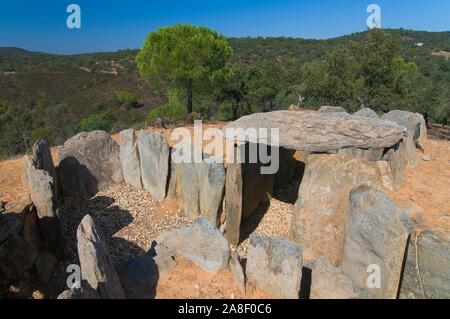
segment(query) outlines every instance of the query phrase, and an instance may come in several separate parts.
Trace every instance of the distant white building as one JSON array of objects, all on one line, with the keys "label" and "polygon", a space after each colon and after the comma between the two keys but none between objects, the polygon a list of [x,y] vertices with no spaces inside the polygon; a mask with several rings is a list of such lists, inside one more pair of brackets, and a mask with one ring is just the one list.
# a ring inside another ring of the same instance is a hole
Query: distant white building
[{"label": "distant white building", "polygon": [[417,45],[415,46],[419,47],[423,47],[424,43],[420,42],[415,44]]}]

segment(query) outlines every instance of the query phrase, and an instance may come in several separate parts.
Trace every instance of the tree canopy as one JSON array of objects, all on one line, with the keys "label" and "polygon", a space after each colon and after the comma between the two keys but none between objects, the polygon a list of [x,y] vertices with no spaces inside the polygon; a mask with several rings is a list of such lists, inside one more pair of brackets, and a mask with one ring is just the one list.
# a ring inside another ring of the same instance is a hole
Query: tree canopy
[{"label": "tree canopy", "polygon": [[168,92],[170,88],[184,89],[186,94],[187,112],[192,114],[193,108],[193,97],[194,93],[210,92],[223,82],[228,74],[226,63],[233,53],[225,37],[207,28],[188,25],[176,25],[169,27],[161,28],[154,32],[150,33],[145,41],[141,50],[136,59],[139,72],[156,90]]}]

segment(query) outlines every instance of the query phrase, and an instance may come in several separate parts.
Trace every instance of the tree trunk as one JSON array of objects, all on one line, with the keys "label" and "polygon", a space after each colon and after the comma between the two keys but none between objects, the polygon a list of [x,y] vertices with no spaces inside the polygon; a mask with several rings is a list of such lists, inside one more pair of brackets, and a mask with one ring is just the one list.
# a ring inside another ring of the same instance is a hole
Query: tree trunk
[{"label": "tree trunk", "polygon": [[193,111],[193,95],[192,84],[192,80],[189,80],[187,86],[187,110],[188,114],[191,114]]}]

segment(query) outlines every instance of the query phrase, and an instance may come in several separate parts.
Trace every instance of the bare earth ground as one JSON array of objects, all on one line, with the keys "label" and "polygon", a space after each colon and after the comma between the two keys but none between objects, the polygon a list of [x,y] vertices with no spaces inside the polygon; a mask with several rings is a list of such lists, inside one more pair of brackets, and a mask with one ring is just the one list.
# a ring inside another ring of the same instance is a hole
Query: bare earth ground
[{"label": "bare earth ground", "polygon": [[[68,240],[72,257],[69,263],[78,263],[76,252],[76,229],[84,214],[91,214],[105,234],[113,260],[117,262],[145,254],[151,247],[153,239],[162,231],[180,227],[190,222],[175,203],[167,200],[159,204],[145,192],[133,188],[124,184],[120,184],[98,194],[93,198],[84,202],[78,202],[68,199],[61,203],[61,218],[65,234]],[[431,162],[421,161],[419,167],[406,170],[404,184],[391,195],[400,205],[415,213],[414,218],[419,225],[428,226],[450,233],[450,141],[430,139],[425,152],[431,156]],[[156,298],[271,298],[265,293],[248,284],[246,294],[241,293],[234,283],[230,272],[225,270],[213,275],[182,258],[177,257],[178,264],[171,272],[160,278],[156,293]],[[262,207],[243,226],[244,240],[237,248],[240,256],[245,260],[248,246],[248,235],[254,231],[260,235],[278,236],[284,238],[288,237],[293,205],[297,195],[298,181],[281,191],[271,201],[269,207]],[[0,201],[11,202],[29,196],[28,191],[22,180],[22,157],[0,162]],[[47,297],[54,297],[65,288],[61,286],[53,289],[54,293]],[[64,283],[64,265],[59,271],[60,283]],[[53,150],[54,159],[57,151]]]}]

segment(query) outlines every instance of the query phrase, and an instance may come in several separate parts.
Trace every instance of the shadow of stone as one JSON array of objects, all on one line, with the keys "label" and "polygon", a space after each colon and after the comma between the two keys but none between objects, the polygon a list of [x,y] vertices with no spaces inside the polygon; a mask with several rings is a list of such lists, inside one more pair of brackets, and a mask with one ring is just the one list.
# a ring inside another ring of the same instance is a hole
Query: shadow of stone
[{"label": "shadow of stone", "polygon": [[159,269],[152,255],[149,253],[140,257],[116,264],[116,269],[123,287],[129,299],[154,299],[156,295],[156,289],[159,279]]},{"label": "shadow of stone", "polygon": [[59,164],[58,169],[57,167],[60,188],[63,196],[68,196],[80,199],[85,199],[93,197],[98,191],[98,182],[95,176],[93,176],[87,167],[79,162],[78,158],[72,157],[65,157]]},{"label": "shadow of stone", "polygon": [[312,278],[312,271],[310,268],[303,266],[302,269],[302,275],[300,288],[299,295],[299,299],[310,299],[311,284]]},{"label": "shadow of stone", "polygon": [[295,165],[291,166],[292,174],[289,179],[284,182],[285,183],[280,183],[277,175],[274,194],[274,198],[285,203],[291,204],[295,204],[298,198],[299,189],[302,181],[305,169],[305,163],[301,161],[296,160]]},{"label": "shadow of stone", "polygon": [[270,202],[262,202],[255,212],[248,218],[244,220],[242,220],[241,224],[240,235],[240,239],[239,241],[240,243],[245,240],[249,238],[252,233],[256,230],[261,221],[268,210],[270,206]]},{"label": "shadow of stone", "polygon": [[114,264],[119,264],[134,258],[139,258],[146,255],[145,250],[132,242],[116,236],[117,232],[128,226],[133,222],[134,218],[130,211],[122,209],[117,205],[114,198],[103,196],[99,196],[84,200],[68,197],[62,198],[60,202],[60,219],[66,241],[69,247],[69,257],[66,263],[62,264],[60,268],[54,277],[57,284],[53,283],[54,287],[53,292],[49,297],[56,298],[58,294],[67,289],[65,281],[69,273],[66,273],[66,267],[70,264],[79,264],[77,245],[77,230],[80,223],[84,216],[89,214],[101,230],[109,253]]}]

